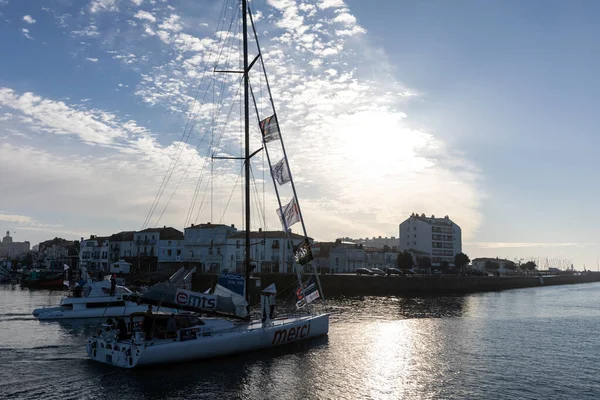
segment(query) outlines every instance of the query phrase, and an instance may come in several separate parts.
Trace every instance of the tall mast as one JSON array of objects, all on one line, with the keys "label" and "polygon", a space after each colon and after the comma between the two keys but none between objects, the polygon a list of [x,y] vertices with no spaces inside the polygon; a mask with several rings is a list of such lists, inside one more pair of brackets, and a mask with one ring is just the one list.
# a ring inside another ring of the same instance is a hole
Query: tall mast
[{"label": "tall mast", "polygon": [[250,258],[250,153],[249,149],[250,145],[249,140],[249,95],[248,72],[248,51],[247,28],[247,0],[242,0],[242,14],[243,36],[243,58],[244,92],[244,119],[245,141],[245,211],[246,223],[245,252],[245,298],[249,304]]}]

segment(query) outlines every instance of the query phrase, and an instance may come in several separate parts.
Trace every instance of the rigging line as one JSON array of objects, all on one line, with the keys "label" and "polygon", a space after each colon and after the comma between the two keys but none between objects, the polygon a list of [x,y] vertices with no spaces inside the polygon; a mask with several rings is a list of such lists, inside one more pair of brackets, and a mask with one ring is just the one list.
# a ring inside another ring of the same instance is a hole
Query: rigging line
[{"label": "rigging line", "polygon": [[[184,131],[188,131],[188,141],[196,124],[197,118],[201,111],[201,107],[205,102],[208,91],[212,84],[212,80],[208,85],[201,103],[195,115],[193,113],[194,107],[198,97],[198,94],[203,85],[202,84],[206,75],[207,71],[206,69],[203,74],[199,88],[196,97],[192,106],[192,113],[189,118]],[[165,205],[160,215],[155,224],[157,227],[169,205],[193,161],[195,157],[192,157],[185,170],[179,182],[178,182],[169,199]],[[198,142],[197,149],[202,143],[206,135],[206,132]],[[175,169],[174,165],[166,181],[170,180],[171,176]],[[159,200],[166,188],[166,183],[160,192]],[[182,148],[176,160],[178,161],[185,148]],[[152,215],[158,205],[158,200],[152,211]],[[225,43],[221,48],[221,55],[223,50],[225,47]],[[218,57],[216,61],[218,63]],[[187,143],[186,139],[185,143]]]},{"label": "rigging line", "polygon": [[257,210],[258,214],[262,217],[263,220],[266,220],[266,214],[264,208],[266,203],[262,203],[263,207],[261,209],[260,195],[258,191],[258,188],[256,184],[256,180],[254,176],[253,170],[251,167],[251,175],[253,184],[254,194],[256,198]]},{"label": "rigging line", "polygon": [[[232,198],[238,183],[240,179],[241,173],[241,169],[240,172],[238,175],[233,188],[231,192],[227,202],[225,206],[225,209],[221,218],[218,223],[222,223],[223,220],[225,215],[226,210]],[[242,165],[241,168],[242,170],[244,167],[244,165]]]},{"label": "rigging line", "polygon": [[[223,43],[225,43],[229,37],[230,32],[231,34],[231,29],[233,25],[234,21],[237,21],[237,16],[239,11],[239,7],[232,6],[232,13],[231,18],[227,32],[227,35],[223,41]],[[225,47],[224,44],[221,48],[219,53],[217,59],[216,63],[218,64],[223,53]],[[232,39],[236,35],[231,35]],[[226,3],[229,4],[228,0]],[[223,16],[223,20],[225,19]],[[224,23],[223,26],[224,28]]]},{"label": "rigging line", "polygon": [[[255,26],[251,8],[249,8],[248,13],[260,59],[266,86],[276,123],[279,133],[279,140],[288,171],[293,194],[293,199],[297,208],[305,239],[308,240],[307,232],[297,195],[293,178],[289,164],[278,120],[275,106],[270,87],[263,58],[260,49],[259,41]],[[272,180],[276,194],[280,212],[283,213],[283,210],[279,193],[273,174],[271,173]],[[300,269],[295,267],[297,278],[301,288],[303,297],[306,297]],[[319,276],[316,272],[316,269],[313,263],[313,268],[314,269],[318,287],[324,302],[325,300]],[[285,218],[282,218],[287,239],[289,240],[289,230]],[[268,148],[265,144],[265,151],[270,167],[271,162]],[[252,96],[256,110],[256,101],[253,93]]]},{"label": "rigging line", "polygon": [[[197,180],[195,190],[192,198],[192,202],[188,211],[186,215],[186,218],[184,222],[184,227],[188,225],[191,221],[191,217],[196,204],[200,185],[202,184],[206,170],[208,169],[209,162],[205,160],[205,162]],[[212,168],[212,160],[210,160],[210,164]]]},{"label": "rigging line", "polygon": [[[166,186],[170,177],[169,170],[174,167],[174,165],[180,157],[178,155],[177,160],[173,158],[160,186],[150,209],[143,224],[142,228],[145,229],[149,223],[161,197],[164,190],[163,185]],[[191,108],[192,112],[189,117],[183,132],[182,137],[176,149],[176,153],[182,147],[184,142],[183,140],[186,136],[186,131],[193,113],[193,108],[199,96],[200,91],[205,78],[207,73],[206,69],[202,77]],[[220,18],[225,15],[225,3],[221,10]],[[213,36],[213,40],[216,40],[219,24],[217,24],[217,28]],[[188,141],[191,133],[191,129],[187,135]],[[187,140],[184,141],[187,143]]]},{"label": "rigging line", "polygon": [[[197,193],[199,189],[199,185],[198,183],[196,191],[194,194],[194,199],[192,207],[190,207],[190,216],[192,212],[193,214],[193,208],[195,205],[197,197]],[[232,111],[233,113],[234,104],[232,104],[226,117],[227,121],[231,115]],[[221,132],[219,136],[217,138],[217,145],[221,145],[220,144],[223,138],[223,132]],[[240,88],[238,85],[238,92],[234,95],[238,95],[236,94],[239,93]],[[212,210],[211,212],[211,221],[212,219]],[[200,209],[198,210],[198,214],[199,216]]]},{"label": "rigging line", "polygon": [[[206,196],[206,192],[205,192],[202,199],[201,204],[196,215],[195,221],[197,221],[199,217],[200,212]],[[221,145],[220,144],[223,139],[223,132],[221,132],[217,139],[217,145]],[[232,104],[226,118],[229,119],[234,107],[234,105]],[[199,188],[199,185],[197,185],[197,189],[195,193],[196,199]],[[193,209],[191,207],[190,212],[193,213]],[[212,178],[211,180],[211,191],[212,189]],[[195,198],[194,202],[194,206],[195,206],[196,200]],[[212,219],[212,210],[211,212],[211,221]],[[238,89],[238,93],[240,89],[240,87],[239,86]],[[211,169],[212,167],[212,162],[211,164]],[[212,198],[212,193],[211,196]]]},{"label": "rigging line", "polygon": [[[205,201],[207,191],[205,191],[203,197],[202,197],[200,205],[198,209],[198,212],[195,218],[194,219],[195,222],[197,222],[199,217],[200,212],[202,208],[203,203],[204,205],[204,199]],[[212,219],[212,214],[211,216],[211,221]],[[190,222],[191,224],[191,220],[187,222]]]}]

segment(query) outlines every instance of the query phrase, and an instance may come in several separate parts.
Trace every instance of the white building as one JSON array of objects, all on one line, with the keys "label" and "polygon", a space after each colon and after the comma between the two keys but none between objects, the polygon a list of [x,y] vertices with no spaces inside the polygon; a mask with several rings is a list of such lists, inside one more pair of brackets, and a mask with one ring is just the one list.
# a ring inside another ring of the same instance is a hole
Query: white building
[{"label": "white building", "polygon": [[159,264],[171,263],[175,262],[182,261],[184,238],[183,232],[171,227],[164,226],[163,228],[150,228],[137,232],[133,234],[135,244],[137,248],[137,255],[144,257],[156,257]]},{"label": "white building", "polygon": [[399,243],[399,239],[393,236],[388,238],[389,237],[384,237],[378,236],[380,237],[354,239],[344,238],[341,240],[346,241],[351,241],[364,246],[367,247],[382,249],[387,246],[391,249],[398,248]]},{"label": "white building", "polygon": [[[313,252],[315,259],[315,263],[318,269],[326,273],[350,273],[355,272],[357,268],[364,268],[367,264],[367,254],[363,246],[355,243],[338,239],[336,242],[324,242],[316,243],[313,247]],[[381,259],[385,261],[385,252]]]},{"label": "white building", "polygon": [[184,229],[184,243],[183,260],[190,262],[198,262],[198,271],[214,272],[218,272],[222,270],[225,263],[225,248],[227,245],[227,237],[238,232],[234,225],[213,224],[209,223],[196,225],[193,224],[189,227]]},{"label": "white building", "polygon": [[462,251],[462,245],[461,228],[446,216],[444,218],[426,217],[425,214],[418,215],[413,213],[410,217],[399,225],[399,250],[416,250],[429,254],[433,266],[438,265],[442,262],[446,261],[453,265],[454,261],[454,256]]},{"label": "white building", "polygon": [[[264,231],[260,228],[259,231],[250,233],[250,237],[251,245],[250,249],[252,262],[256,263],[256,272],[273,273],[294,273],[293,249],[304,239],[304,236],[292,233],[288,233],[289,241],[285,232],[281,231]],[[224,254],[224,268],[231,272],[242,273],[244,267],[245,237],[245,232],[240,231],[227,237],[227,244]]]},{"label": "white building", "polygon": [[102,270],[103,271],[108,271],[109,257],[109,237],[100,237],[92,234],[89,239],[85,239],[81,238],[80,247],[80,260],[82,264],[92,271]]},{"label": "white building", "polygon": [[7,231],[5,236],[0,243],[0,258],[6,257],[9,258],[14,258],[20,254],[28,252],[30,249],[30,242],[27,241],[23,242],[14,242],[11,236],[9,231]]},{"label": "white building", "polygon": [[[485,273],[494,273],[498,272],[502,275],[509,274],[514,274],[516,269],[513,261],[504,259],[496,258],[476,258],[471,261],[471,267]],[[510,267],[514,267],[511,269]]]},{"label": "white building", "polygon": [[134,231],[124,231],[111,235],[109,238],[109,259],[111,263],[117,262],[126,258],[137,257],[137,246],[134,241]]}]

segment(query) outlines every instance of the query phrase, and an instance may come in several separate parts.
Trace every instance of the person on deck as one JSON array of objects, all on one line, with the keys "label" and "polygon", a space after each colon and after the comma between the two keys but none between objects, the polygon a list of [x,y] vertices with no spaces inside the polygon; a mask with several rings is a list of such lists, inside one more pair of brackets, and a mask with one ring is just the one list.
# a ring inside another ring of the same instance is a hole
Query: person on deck
[{"label": "person on deck", "polygon": [[144,318],[143,323],[143,329],[145,333],[146,339],[146,340],[150,340],[152,338],[153,320],[152,305],[149,305]]},{"label": "person on deck", "polygon": [[119,331],[118,338],[120,340],[126,340],[128,337],[128,332],[126,323],[123,317],[116,317],[117,321],[116,327]]},{"label": "person on deck", "polygon": [[116,275],[113,274],[110,279],[110,285],[111,283],[110,292],[110,296],[113,296],[115,292],[116,286]]}]

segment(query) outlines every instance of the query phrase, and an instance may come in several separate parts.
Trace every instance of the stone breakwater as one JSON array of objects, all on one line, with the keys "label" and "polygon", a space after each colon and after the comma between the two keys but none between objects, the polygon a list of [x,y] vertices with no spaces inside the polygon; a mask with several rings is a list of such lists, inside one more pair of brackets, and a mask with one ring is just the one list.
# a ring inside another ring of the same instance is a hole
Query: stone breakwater
[{"label": "stone breakwater", "polygon": [[[544,286],[588,283],[600,281],[600,272],[588,272],[580,275],[528,276],[503,276],[499,277],[485,276],[463,276],[449,275],[417,276],[370,276],[346,274],[334,275],[321,275],[320,278],[326,297],[347,296],[433,295],[462,294]],[[262,288],[274,282],[281,295],[295,290],[295,274],[262,274],[258,279]],[[218,276],[211,274],[196,274],[193,281],[193,290],[203,291],[217,283]],[[259,293],[254,283],[251,286],[251,293],[254,297]]]}]

